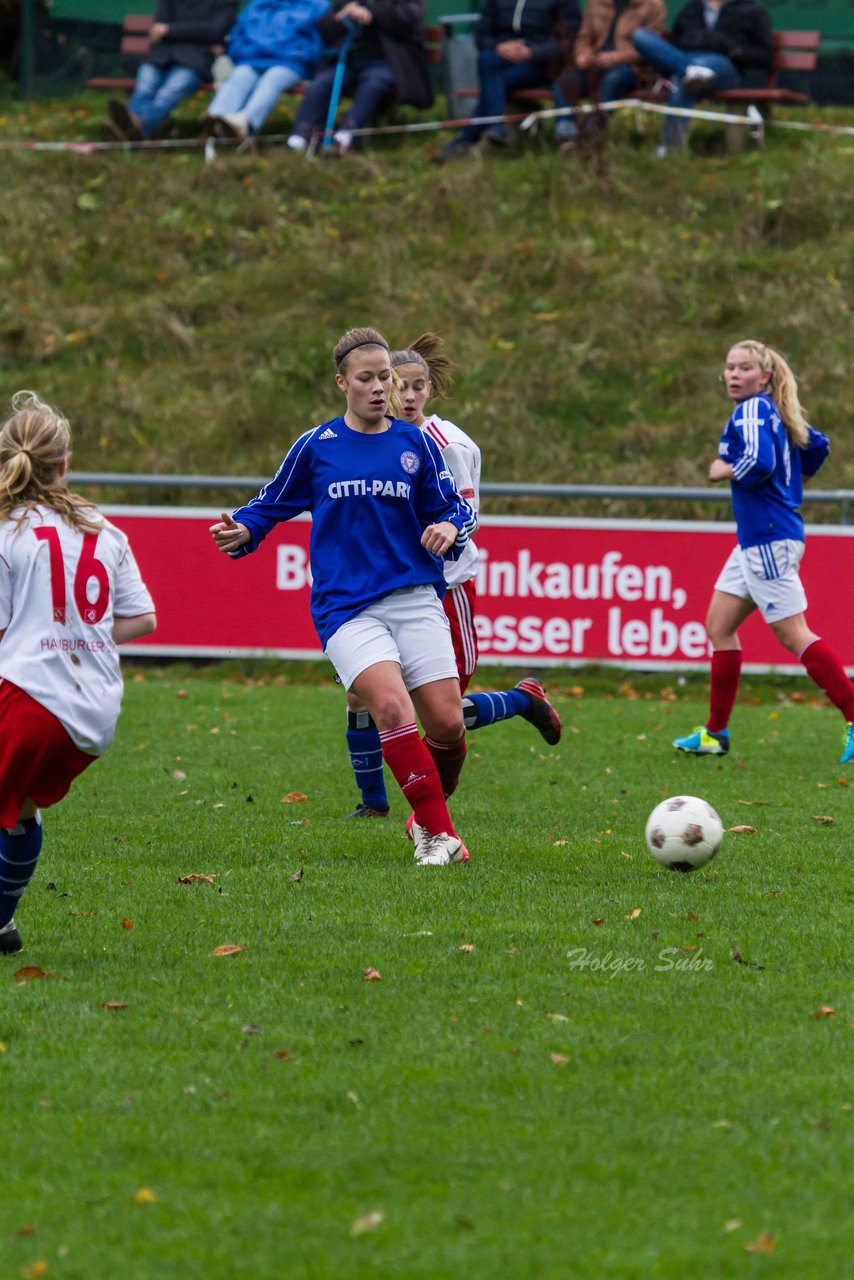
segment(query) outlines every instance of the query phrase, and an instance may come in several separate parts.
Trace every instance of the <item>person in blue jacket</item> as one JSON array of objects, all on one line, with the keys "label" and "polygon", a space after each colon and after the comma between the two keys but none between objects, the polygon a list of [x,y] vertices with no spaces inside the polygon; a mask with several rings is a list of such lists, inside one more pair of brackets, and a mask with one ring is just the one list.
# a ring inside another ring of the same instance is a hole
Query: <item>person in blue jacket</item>
[{"label": "person in blue jacket", "polygon": [[723,755],[730,749],[728,722],[736,699],[742,660],[738,629],[757,607],[782,645],[801,660],[811,678],[841,712],[846,723],[841,764],[854,761],[854,689],[834,651],[806,624],[806,596],[798,571],[804,548],[804,526],[801,514],[802,478],[815,475],[830,453],[827,437],[806,424],[793,371],[779,352],[754,340],[743,340],[730,349],[722,378],[735,407],[721,437],[718,457],[710,464],[709,479],[714,482],[729,480],[738,539],[715,584],[705,626],[712,647],[710,712],[707,724],[672,742],[678,750],[698,755]]},{"label": "person in blue jacket", "polygon": [[243,139],[260,131],[281,96],[300,82],[310,78],[324,48],[317,22],[329,8],[328,0],[251,0],[240,14],[229,36],[228,53],[235,68],[218,89],[209,106],[205,123],[205,132],[217,136],[231,136]]},{"label": "person in blue jacket", "polygon": [[[418,866],[442,866],[468,860],[468,851],[454,829],[444,795],[452,792],[465,758],[465,734],[458,677],[449,624],[441,603],[445,588],[443,557],[460,554],[475,526],[475,515],[459,494],[436,442],[416,425],[396,417],[399,405],[388,343],[375,329],[364,327],[344,333],[333,353],[337,384],[347,401],[345,414],[305,432],[292,447],[273,480],[253,500],[210,527],[216,547],[237,559],[254,551],[277,523],[311,511],[310,560],[312,573],[311,612],[321,643],[342,684],[365,704],[379,730],[383,756],[414,812],[409,828]],[[424,729],[423,741],[416,726],[416,711]]]}]

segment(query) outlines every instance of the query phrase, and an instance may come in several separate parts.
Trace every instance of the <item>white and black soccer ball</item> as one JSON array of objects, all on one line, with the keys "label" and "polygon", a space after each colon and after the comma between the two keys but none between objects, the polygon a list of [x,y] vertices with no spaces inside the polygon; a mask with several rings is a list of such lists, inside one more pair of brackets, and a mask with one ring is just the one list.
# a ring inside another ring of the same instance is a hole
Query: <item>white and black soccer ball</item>
[{"label": "white and black soccer ball", "polygon": [[689,872],[702,867],[715,857],[721,845],[724,833],[721,819],[712,806],[702,799],[690,796],[674,796],[666,799],[657,805],[648,818],[645,835],[650,854],[662,865],[674,871]]}]

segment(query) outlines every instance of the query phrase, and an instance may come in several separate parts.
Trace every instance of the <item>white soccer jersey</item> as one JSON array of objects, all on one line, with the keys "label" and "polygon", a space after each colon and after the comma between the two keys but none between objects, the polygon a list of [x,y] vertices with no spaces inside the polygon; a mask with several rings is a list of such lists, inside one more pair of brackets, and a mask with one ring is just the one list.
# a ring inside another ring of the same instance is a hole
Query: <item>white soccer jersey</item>
[{"label": "white soccer jersey", "polygon": [[[477,517],[479,512],[481,469],[481,452],[479,446],[463,431],[453,423],[434,414],[423,423],[422,430],[431,436],[440,449],[452,473],[457,491],[464,499]],[[458,586],[476,576],[479,554],[476,545],[470,539],[457,560],[446,560],[444,566],[445,581],[449,587]]]},{"label": "white soccer jersey", "polygon": [[125,535],[93,509],[92,515],[103,524],[98,533],[80,533],[69,526],[57,512],[41,504],[26,514],[17,529],[13,517],[0,524],[0,631],[6,630],[0,643],[0,677],[18,686],[58,718],[78,748],[97,757],[111,744],[120,709],[123,688],[117,648],[112,638],[114,616],[130,617],[152,612],[155,606],[142,580]]}]

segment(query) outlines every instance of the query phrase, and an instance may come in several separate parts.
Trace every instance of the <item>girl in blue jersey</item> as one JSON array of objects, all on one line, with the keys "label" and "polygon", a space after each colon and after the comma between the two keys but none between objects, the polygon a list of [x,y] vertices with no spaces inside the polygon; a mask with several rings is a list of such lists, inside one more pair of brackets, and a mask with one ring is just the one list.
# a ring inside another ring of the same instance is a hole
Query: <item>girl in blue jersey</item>
[{"label": "girl in blue jersey", "polygon": [[[468,853],[452,824],[433,754],[460,771],[466,752],[458,677],[448,624],[440,600],[444,592],[443,557],[460,553],[475,525],[473,513],[457,492],[437,446],[420,429],[393,416],[397,402],[388,344],[376,330],[362,327],[345,333],[333,352],[337,385],[346,398],[346,413],[303,434],[292,447],[272,482],[245,506],[210,527],[216,547],[236,559],[252,553],[276,524],[307,510],[311,512],[312,617],[324,649],[344,685],[364,703],[380,731],[383,756],[412,807],[417,865],[440,866],[468,860]],[[415,720],[417,711],[428,745],[420,738]]]},{"label": "girl in blue jersey", "polygon": [[[475,626],[477,548],[471,539],[457,560],[444,562],[446,589],[443,604],[450,626],[463,700],[463,716],[467,733],[519,715],[531,723],[549,745],[557,745],[562,734],[561,720],[539,681],[529,676],[510,689],[498,692],[466,694],[477,663],[478,647]],[[430,435],[437,444],[457,488],[477,517],[480,503],[481,452],[475,441],[458,427],[436,413],[426,414],[427,402],[434,396],[445,399],[452,385],[451,368],[440,336],[430,332],[422,334],[408,348],[391,353],[391,363],[400,383],[401,416]],[[390,814],[378,731],[370,716],[353,693],[347,693],[347,741],[350,759],[361,798],[349,818],[385,817]],[[453,761],[436,755],[437,768],[448,798],[460,775]]]},{"label": "girl in blue jersey", "polygon": [[828,438],[806,424],[792,370],[778,352],[754,340],[744,340],[730,349],[722,378],[735,407],[723,431],[718,455],[709,468],[710,481],[730,480],[738,541],[716,582],[705,626],[712,646],[710,713],[706,725],[672,743],[680,750],[699,755],[723,755],[729,750],[728,723],[737,693],[742,660],[738,628],[757,607],[783,646],[799,658],[811,678],[841,712],[847,724],[840,764],[854,760],[854,688],[834,652],[808,627],[805,615],[806,595],[797,570],[804,551],[804,528],[800,510],[803,477],[814,475],[829,455]]}]

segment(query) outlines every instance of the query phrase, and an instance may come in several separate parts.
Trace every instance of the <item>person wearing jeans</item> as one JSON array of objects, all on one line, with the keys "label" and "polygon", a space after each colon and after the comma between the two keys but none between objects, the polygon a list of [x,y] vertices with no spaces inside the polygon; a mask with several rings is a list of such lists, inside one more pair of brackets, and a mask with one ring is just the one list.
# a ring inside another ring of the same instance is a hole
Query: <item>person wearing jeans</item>
[{"label": "person wearing jeans", "polygon": [[208,109],[205,125],[205,133],[242,138],[260,131],[283,93],[309,77],[324,48],[317,23],[329,8],[326,0],[252,0],[241,12],[229,38],[228,51],[235,69],[218,89]]},{"label": "person wearing jeans", "polygon": [[[571,61],[558,78],[554,90],[555,107],[573,106],[583,95],[599,103],[606,103],[630,96],[640,83],[641,57],[631,42],[632,33],[641,26],[659,34],[664,30],[666,12],[663,0],[587,0],[580,28],[575,40]],[[565,150],[575,146],[578,140],[579,127],[573,114],[555,120],[555,138]],[[607,118],[603,112],[594,112],[584,118],[585,132],[588,140],[606,124]]]},{"label": "person wearing jeans", "polygon": [[[718,90],[736,88],[745,72],[755,69],[767,72],[773,56],[771,19],[764,7],[749,0],[690,0],[677,15],[669,41],[645,28],[635,30],[632,43],[642,59],[674,83],[668,100],[670,106],[691,109],[699,98]],[[684,143],[689,121],[687,117],[666,116],[658,153],[678,150]]]},{"label": "person wearing jeans", "polygon": [[234,21],[237,10],[237,0],[159,0],[154,21],[149,32],[150,48],[137,73],[135,88],[127,104],[116,99],[108,101],[108,127],[112,135],[125,142],[151,138],[165,123],[176,106],[211,78],[213,58],[223,50],[223,43]]},{"label": "person wearing jeans", "polygon": [[[477,28],[479,96],[474,112],[475,118],[504,116],[507,97],[522,89],[551,88],[562,45],[570,48],[582,19],[577,0],[486,0]],[[499,120],[491,124],[469,124],[436,154],[435,159],[441,163],[467,153],[484,133],[490,142],[505,146],[508,140],[504,125]]]},{"label": "person wearing jeans", "polygon": [[[356,27],[356,36],[346,58],[342,92],[351,102],[333,136],[337,154],[344,154],[352,147],[354,131],[371,125],[382,108],[392,101],[424,109],[432,105],[433,92],[423,39],[424,0],[336,0],[332,10],[319,20],[319,31],[329,47],[344,40],[348,23]],[[295,152],[305,151],[311,138],[323,132],[331,100],[336,67],[334,62],[321,71],[309,85],[295,119],[288,145]]]}]

